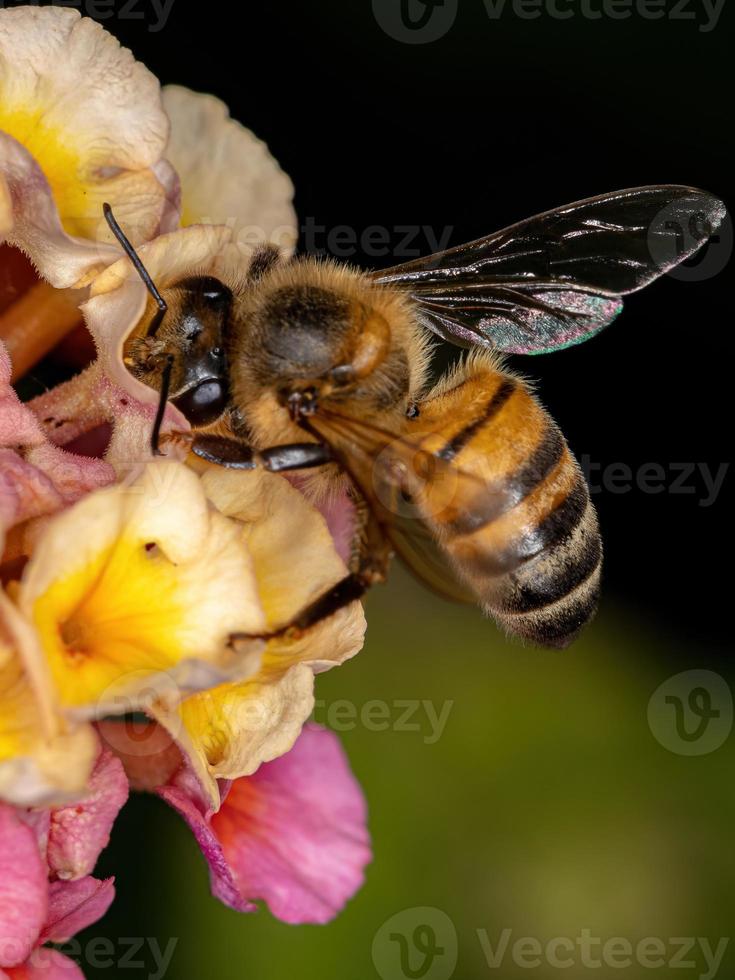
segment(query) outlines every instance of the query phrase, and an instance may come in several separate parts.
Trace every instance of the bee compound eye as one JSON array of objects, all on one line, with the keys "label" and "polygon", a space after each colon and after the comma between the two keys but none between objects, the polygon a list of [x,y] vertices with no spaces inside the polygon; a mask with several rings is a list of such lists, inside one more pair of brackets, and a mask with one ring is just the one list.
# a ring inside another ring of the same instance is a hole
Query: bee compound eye
[{"label": "bee compound eye", "polygon": [[228,399],[228,391],[226,385],[221,381],[214,379],[209,379],[190,389],[173,399],[173,403],[193,426],[203,426],[216,421],[225,409]]}]

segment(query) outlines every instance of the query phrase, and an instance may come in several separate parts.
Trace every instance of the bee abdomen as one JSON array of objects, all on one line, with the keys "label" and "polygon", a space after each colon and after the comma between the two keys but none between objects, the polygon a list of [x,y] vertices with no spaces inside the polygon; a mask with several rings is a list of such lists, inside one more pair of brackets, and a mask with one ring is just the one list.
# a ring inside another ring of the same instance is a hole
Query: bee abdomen
[{"label": "bee abdomen", "polygon": [[457,473],[455,496],[431,488],[424,493],[423,502],[440,543],[451,558],[456,573],[485,609],[507,632],[537,644],[559,648],[567,646],[595,613],[598,600],[602,549],[596,516],[582,471],[569,450],[562,433],[523,382],[475,356],[464,366],[464,380],[429,400],[424,416],[426,427],[435,419],[444,421],[441,442],[432,435],[426,438],[424,447],[449,466],[445,486],[453,488],[451,473]]},{"label": "bee abdomen", "polygon": [[540,481],[536,494],[529,496],[501,516],[468,534],[461,535],[449,544],[450,551],[487,612],[510,633],[540,645],[562,648],[568,645],[594,614],[598,602],[602,547],[596,516],[582,473],[565,446],[563,456],[553,471]]},{"label": "bee abdomen", "polygon": [[602,546],[594,509],[589,499],[579,522],[565,537],[543,550],[534,558],[520,565],[516,570],[505,574],[492,586],[487,608],[499,624],[514,635],[545,646],[565,648],[593,617],[598,604],[602,556]]}]

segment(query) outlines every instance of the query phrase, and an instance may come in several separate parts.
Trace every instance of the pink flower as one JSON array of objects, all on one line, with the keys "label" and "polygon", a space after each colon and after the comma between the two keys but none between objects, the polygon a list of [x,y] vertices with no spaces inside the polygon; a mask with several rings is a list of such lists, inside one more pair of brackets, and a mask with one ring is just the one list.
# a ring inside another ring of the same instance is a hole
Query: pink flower
[{"label": "pink flower", "polygon": [[307,725],[289,753],[261,767],[254,775],[235,780],[223,794],[222,808],[212,816],[200,808],[190,783],[161,787],[157,792],[184,817],[191,828],[209,864],[213,893],[222,901],[239,911],[255,911],[253,900],[263,899],[276,917],[290,924],[323,924],[333,919],[363,884],[365,867],[371,859],[365,800],[335,734],[314,724]]},{"label": "pink flower", "polygon": [[83,496],[91,490],[112,482],[115,477],[113,469],[104,461],[75,455],[50,444],[33,413],[21,403],[10,384],[11,371],[10,362],[2,342],[0,342],[0,547],[3,530],[30,519],[52,513]]},{"label": "pink flower", "polygon": [[135,739],[126,739],[125,722],[106,722],[100,726],[102,737],[120,753],[134,787],[154,791],[186,819],[208,863],[213,896],[239,912],[256,911],[255,900],[264,900],[274,916],[290,924],[324,924],[335,917],[363,884],[365,867],[371,859],[366,802],[335,734],[314,724],[307,724],[288,753],[262,765],[253,775],[220,782],[220,808],[214,813],[206,792],[173,743],[159,726],[151,727],[148,738],[137,728]]},{"label": "pink flower", "polygon": [[55,951],[42,949],[46,942],[63,943],[105,914],[114,897],[114,879],[99,881],[87,875],[72,882],[48,881],[48,870],[43,852],[44,834],[39,839],[39,822],[31,814],[27,823],[24,812],[0,803],[0,979],[13,978],[28,980],[40,976],[53,980],[57,976],[75,980],[83,975],[68,959]]}]

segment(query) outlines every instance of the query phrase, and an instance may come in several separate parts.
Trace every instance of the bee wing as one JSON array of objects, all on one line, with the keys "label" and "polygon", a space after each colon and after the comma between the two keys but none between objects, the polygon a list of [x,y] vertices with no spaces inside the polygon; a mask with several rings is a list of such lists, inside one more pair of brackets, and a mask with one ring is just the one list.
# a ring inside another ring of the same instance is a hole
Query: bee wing
[{"label": "bee wing", "polygon": [[366,500],[375,518],[396,552],[413,573],[437,593],[457,601],[476,602],[473,592],[459,581],[438,536],[431,528],[452,519],[467,520],[479,508],[497,507],[501,510],[507,503],[505,490],[499,487],[495,501],[493,489],[480,478],[457,467],[425,449],[419,440],[389,432],[366,422],[330,411],[319,410],[309,421],[310,428],[327,442]]},{"label": "bee wing", "polygon": [[478,602],[471,590],[459,582],[446,555],[431,534],[426,525],[413,521],[409,524],[398,518],[386,527],[386,533],[395,551],[412,573],[435,593],[445,598],[460,602],[473,603]]},{"label": "bee wing", "polygon": [[622,297],[642,288],[694,254],[720,225],[726,213],[723,203],[707,192],[684,186],[662,185],[623,190],[584,200],[538,215],[490,236],[374,274],[375,282],[408,291],[417,306],[421,323],[444,338],[462,346],[479,345],[511,353],[544,353],[582,342],[612,322],[622,308]]}]

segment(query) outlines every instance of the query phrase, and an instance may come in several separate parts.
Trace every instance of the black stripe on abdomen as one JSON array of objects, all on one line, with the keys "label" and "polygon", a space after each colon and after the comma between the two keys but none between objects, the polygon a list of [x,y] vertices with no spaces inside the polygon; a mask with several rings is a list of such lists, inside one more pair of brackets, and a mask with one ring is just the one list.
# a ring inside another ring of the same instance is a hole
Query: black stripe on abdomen
[{"label": "black stripe on abdomen", "polygon": [[573,533],[580,523],[586,511],[589,501],[588,490],[580,473],[575,483],[563,501],[534,528],[519,535],[501,551],[482,552],[468,562],[468,570],[475,575],[498,576],[512,572],[527,562],[561,543]]},{"label": "black stripe on abdomen", "polygon": [[539,443],[529,456],[514,473],[506,477],[502,491],[493,492],[490,486],[484,500],[476,501],[457,517],[445,525],[448,531],[457,535],[470,534],[483,528],[523,502],[542,482],[548,478],[561,461],[565,447],[564,439],[560,431],[553,423],[549,422]]},{"label": "black stripe on abdomen", "polygon": [[503,407],[517,388],[516,382],[511,379],[505,379],[500,385],[488,403],[481,415],[463,428],[436,453],[438,457],[446,461],[452,461],[465,446],[469,443],[473,436],[494,418]]},{"label": "black stripe on abdomen", "polygon": [[597,571],[602,559],[602,549],[600,536],[593,516],[590,512],[584,523],[571,538],[525,565],[509,576],[508,588],[499,605],[502,612],[519,613],[540,610],[570,594]]},{"label": "black stripe on abdomen", "polygon": [[563,436],[556,425],[548,420],[543,436],[536,447],[527,459],[509,480],[511,495],[515,504],[520,503],[546,479],[560,462],[564,452],[565,444]]}]

